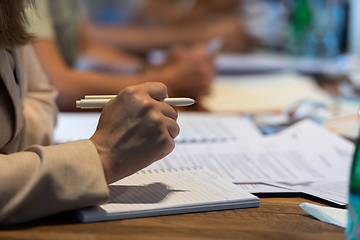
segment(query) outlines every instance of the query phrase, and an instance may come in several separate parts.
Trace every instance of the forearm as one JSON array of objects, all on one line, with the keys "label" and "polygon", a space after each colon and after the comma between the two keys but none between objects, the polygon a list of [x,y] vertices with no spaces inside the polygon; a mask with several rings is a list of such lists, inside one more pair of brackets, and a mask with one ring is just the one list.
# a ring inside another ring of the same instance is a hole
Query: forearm
[{"label": "forearm", "polygon": [[[59,92],[59,95],[57,101],[60,110],[67,111],[75,110],[75,101],[89,94],[116,94],[124,88],[128,86],[141,83],[145,81],[141,75],[137,76],[119,76],[93,72],[83,72],[71,69],[64,62],[54,40],[39,40],[33,44],[37,55],[44,70],[52,84],[56,87]],[[49,59],[48,55],[52,55],[52,59]]]},{"label": "forearm", "polygon": [[107,43],[108,44],[125,49],[136,52],[144,53],[150,49],[159,48],[164,48],[168,47],[174,43],[181,42],[185,43],[198,42],[202,42],[207,40],[209,37],[199,33],[201,28],[199,25],[193,26],[161,27],[153,27],[131,26],[117,28],[92,25],[86,33],[90,38]]},{"label": "forearm", "polygon": [[49,76],[59,92],[59,96],[57,100],[58,105],[62,111],[70,111],[75,110],[75,102],[80,99],[87,95],[92,95],[117,94],[126,87],[144,82],[145,80],[141,75],[137,76],[120,76],[110,75],[92,72],[88,72],[72,71],[72,70],[59,75]]}]

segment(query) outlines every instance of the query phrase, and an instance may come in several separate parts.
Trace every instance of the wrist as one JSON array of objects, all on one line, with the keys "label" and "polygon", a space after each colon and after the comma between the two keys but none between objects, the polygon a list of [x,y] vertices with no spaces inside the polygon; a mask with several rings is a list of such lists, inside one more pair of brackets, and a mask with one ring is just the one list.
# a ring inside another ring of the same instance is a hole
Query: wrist
[{"label": "wrist", "polygon": [[113,170],[115,169],[114,167],[110,166],[112,161],[109,160],[109,157],[105,148],[98,144],[96,140],[92,138],[88,139],[94,144],[96,150],[97,150],[99,158],[100,161],[103,169],[106,182],[109,184],[115,181]]}]

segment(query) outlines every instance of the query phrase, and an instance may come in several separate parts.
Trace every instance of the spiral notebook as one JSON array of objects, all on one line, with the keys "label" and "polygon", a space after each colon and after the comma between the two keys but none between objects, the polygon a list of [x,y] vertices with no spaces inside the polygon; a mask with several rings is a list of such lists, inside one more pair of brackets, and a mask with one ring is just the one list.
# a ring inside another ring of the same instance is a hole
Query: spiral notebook
[{"label": "spiral notebook", "polygon": [[204,168],[185,168],[187,169],[158,170],[146,170],[140,171],[124,179],[109,185],[110,193],[110,199],[108,203],[103,205],[79,209],[74,212],[81,222],[93,222],[145,217],[176,214],[231,209],[254,207],[259,207],[259,199],[255,196],[244,190],[238,187],[229,181],[219,177],[213,172]]}]

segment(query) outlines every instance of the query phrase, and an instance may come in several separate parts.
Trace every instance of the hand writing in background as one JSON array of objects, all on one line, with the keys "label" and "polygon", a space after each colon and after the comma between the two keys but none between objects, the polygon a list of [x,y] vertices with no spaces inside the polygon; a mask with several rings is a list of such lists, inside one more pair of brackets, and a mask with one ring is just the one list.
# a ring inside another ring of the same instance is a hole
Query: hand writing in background
[{"label": "hand writing in background", "polygon": [[166,86],[161,83],[147,83],[130,87],[121,91],[116,98],[107,103],[103,109],[96,132],[90,139],[94,144],[98,151],[104,170],[106,181],[111,183],[132,174],[169,154],[175,147],[174,139],[179,133],[179,127],[176,122],[177,118],[177,113],[175,109],[167,104],[158,101],[168,96]]},{"label": "hand writing in background", "polygon": [[213,57],[207,53],[206,46],[205,44],[199,44],[189,47],[182,45],[178,45],[171,48],[166,62],[162,65],[149,69],[146,74],[149,79],[155,79],[165,84],[169,88],[169,97],[188,97],[200,101],[201,97],[209,94],[214,72]]}]

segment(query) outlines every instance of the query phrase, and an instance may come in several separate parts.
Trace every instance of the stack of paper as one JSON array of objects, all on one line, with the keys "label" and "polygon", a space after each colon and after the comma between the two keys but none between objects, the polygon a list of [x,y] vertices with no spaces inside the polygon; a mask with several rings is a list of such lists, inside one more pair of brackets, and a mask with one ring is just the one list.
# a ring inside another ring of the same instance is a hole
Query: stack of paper
[{"label": "stack of paper", "polygon": [[[226,179],[253,193],[286,193],[301,192],[316,196],[340,204],[347,204],[347,190],[350,167],[353,153],[355,148],[353,143],[329,131],[323,127],[310,120],[303,120],[275,135],[263,136],[249,119],[234,115],[221,115],[198,113],[180,113],[178,121],[181,129],[180,134],[176,139],[177,143],[174,151],[165,158],[151,165],[146,169],[163,169],[184,168],[204,166]],[[58,126],[55,133],[55,138],[57,142],[87,138],[91,137],[96,128],[99,113],[61,113]]]},{"label": "stack of paper", "polygon": [[312,78],[291,73],[282,73],[280,74],[256,75],[245,76],[245,75],[226,77],[220,77],[216,79],[213,85],[211,94],[204,100],[204,106],[214,112],[241,112],[254,113],[268,111],[281,111],[287,108],[296,102],[304,100],[310,100],[330,105],[332,101],[329,95],[320,89]]},{"label": "stack of paper", "polygon": [[347,201],[347,190],[346,186],[348,181],[354,145],[350,142],[328,131],[310,120],[306,120],[296,124],[280,134],[259,139],[240,142],[178,144],[173,152],[165,158],[152,164],[146,169],[164,169],[199,166],[205,166],[219,175],[236,183],[264,183],[310,194],[344,205]]}]

